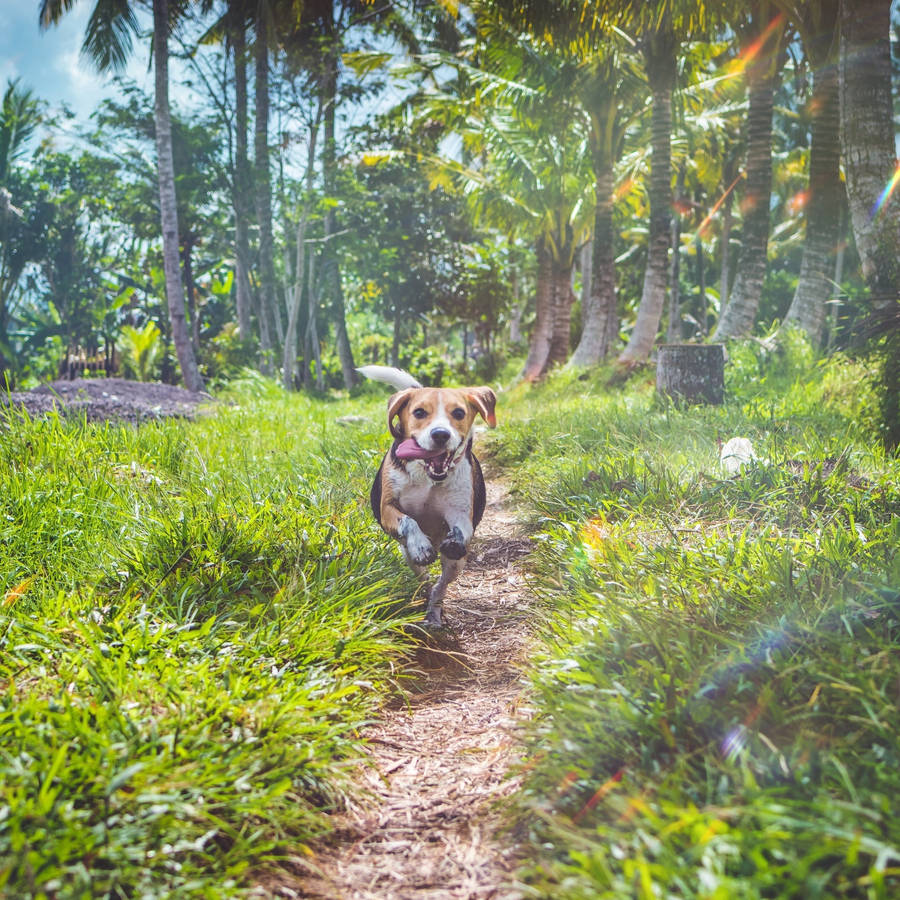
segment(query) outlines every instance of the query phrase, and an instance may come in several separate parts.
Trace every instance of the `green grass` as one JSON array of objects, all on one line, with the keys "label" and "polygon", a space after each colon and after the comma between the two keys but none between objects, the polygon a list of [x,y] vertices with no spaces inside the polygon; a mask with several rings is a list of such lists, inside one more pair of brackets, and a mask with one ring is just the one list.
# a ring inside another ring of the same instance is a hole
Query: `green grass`
[{"label": "green grass", "polygon": [[[521,874],[537,898],[892,897],[900,891],[900,826],[894,812],[900,789],[900,462],[880,452],[869,373],[846,359],[817,364],[796,341],[774,356],[755,344],[733,347],[725,407],[681,409],[657,401],[648,375],[608,388],[606,371],[585,379],[561,373],[537,389],[521,386],[501,396],[498,428],[485,448],[526,506],[537,545],[530,577],[544,614],[529,668],[533,712],[515,818],[530,861]],[[245,380],[215,414],[198,421],[103,427],[58,419],[0,421],[0,897],[240,897],[269,871],[301,857],[351,790],[362,726],[395,685],[414,580],[369,515],[367,492],[385,444],[382,393],[339,402],[289,397],[263,380]],[[731,480],[718,468],[717,437],[749,436],[762,460]],[[337,417],[363,412],[369,419],[342,426]]]},{"label": "green grass", "polygon": [[[309,840],[329,829],[328,813],[340,805],[359,746],[358,730],[394,684],[402,600],[415,589],[407,571],[370,518],[366,493],[384,445],[381,399],[340,404],[305,400],[259,386],[233,395],[234,404],[194,423],[170,421],[133,428],[7,416],[0,424],[0,895],[22,897],[240,896],[261,872],[301,853]],[[342,427],[334,419],[349,410],[371,414],[371,422]]]},{"label": "green grass", "polygon": [[[534,896],[555,898],[636,897],[892,897],[900,891],[900,825],[895,813],[900,776],[900,462],[879,451],[867,372],[844,359],[813,367],[758,360],[748,348],[735,347],[729,401],[721,408],[678,409],[657,402],[647,381],[609,390],[601,377],[581,381],[562,374],[536,390],[519,389],[505,409],[506,425],[493,442],[494,459],[508,466],[531,513],[537,544],[531,584],[545,602],[547,619],[530,666],[535,717],[529,727],[525,783],[517,799],[519,835],[533,848],[523,875]],[[763,461],[731,480],[718,468],[716,437],[749,436]]]}]

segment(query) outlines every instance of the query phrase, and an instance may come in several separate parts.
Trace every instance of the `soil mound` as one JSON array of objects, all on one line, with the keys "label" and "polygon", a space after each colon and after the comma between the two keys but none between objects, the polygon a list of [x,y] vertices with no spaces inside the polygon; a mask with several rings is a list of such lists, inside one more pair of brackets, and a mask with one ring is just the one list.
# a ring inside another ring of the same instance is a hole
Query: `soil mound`
[{"label": "soil mound", "polygon": [[42,385],[29,391],[0,394],[0,412],[8,405],[25,410],[30,417],[39,417],[56,410],[63,414],[78,417],[83,416],[89,421],[112,421],[138,423],[150,420],[171,417],[194,418],[202,405],[211,403],[213,398],[205,393],[194,392],[172,385],[131,381],[119,378],[81,378],[70,381],[61,380]]}]

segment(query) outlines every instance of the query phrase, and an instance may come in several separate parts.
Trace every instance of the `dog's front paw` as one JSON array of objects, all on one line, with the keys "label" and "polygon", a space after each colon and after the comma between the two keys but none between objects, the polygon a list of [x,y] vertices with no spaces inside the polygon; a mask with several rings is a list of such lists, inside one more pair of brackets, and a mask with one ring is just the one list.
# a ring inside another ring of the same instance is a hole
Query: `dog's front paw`
[{"label": "dog's front paw", "polygon": [[417,566],[427,566],[436,560],[436,554],[432,544],[423,534],[420,539],[415,539],[411,538],[407,539],[406,547],[410,560]]},{"label": "dog's front paw", "polygon": [[414,520],[407,516],[401,522],[400,534],[405,546],[408,559],[415,566],[427,566],[436,559],[436,553],[431,542]]},{"label": "dog's front paw", "polygon": [[440,546],[440,552],[449,559],[457,560],[466,555],[467,549],[464,537],[459,528],[454,526]]}]

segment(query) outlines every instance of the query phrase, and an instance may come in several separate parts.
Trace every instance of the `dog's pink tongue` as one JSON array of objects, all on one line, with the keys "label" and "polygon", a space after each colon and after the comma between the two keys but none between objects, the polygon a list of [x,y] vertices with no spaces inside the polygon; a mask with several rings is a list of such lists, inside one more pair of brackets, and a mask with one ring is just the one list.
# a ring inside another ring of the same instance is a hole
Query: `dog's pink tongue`
[{"label": "dog's pink tongue", "polygon": [[445,450],[427,450],[420,447],[414,439],[410,438],[398,444],[395,451],[395,455],[400,459],[429,459],[441,455]]}]

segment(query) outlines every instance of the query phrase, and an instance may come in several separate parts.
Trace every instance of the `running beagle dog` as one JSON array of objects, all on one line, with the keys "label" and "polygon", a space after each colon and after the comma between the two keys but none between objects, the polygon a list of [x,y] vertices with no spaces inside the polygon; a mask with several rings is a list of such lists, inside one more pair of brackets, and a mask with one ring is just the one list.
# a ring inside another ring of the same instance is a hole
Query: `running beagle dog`
[{"label": "running beagle dog", "polygon": [[494,393],[488,386],[453,389],[425,388],[409,374],[395,368],[365,365],[357,370],[366,377],[390,384],[398,390],[388,401],[388,423],[394,442],[381,464],[370,493],[371,509],[382,528],[400,543],[405,560],[421,576],[440,553],[442,575],[429,592],[425,622],[439,627],[447,586],[462,572],[469,542],[482,517],[486,501],[485,483],[480,465],[472,450],[472,424],[479,413],[491,428],[496,426]]}]

